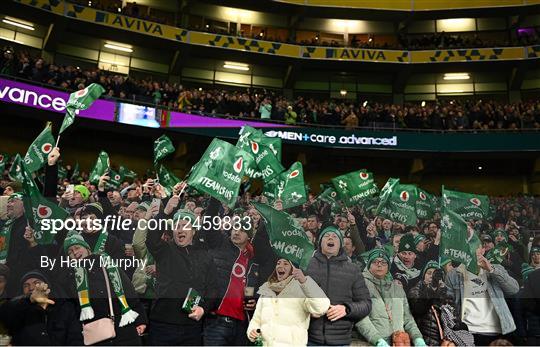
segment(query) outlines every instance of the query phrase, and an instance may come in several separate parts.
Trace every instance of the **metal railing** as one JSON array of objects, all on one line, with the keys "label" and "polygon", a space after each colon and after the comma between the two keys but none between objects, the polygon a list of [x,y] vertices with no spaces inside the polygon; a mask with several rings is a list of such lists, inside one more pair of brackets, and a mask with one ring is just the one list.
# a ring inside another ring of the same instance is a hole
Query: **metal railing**
[{"label": "metal railing", "polygon": [[[536,132],[540,133],[540,129],[532,128],[508,129],[459,129],[452,130],[446,129],[400,128],[395,121],[393,122],[373,122],[367,126],[360,126],[352,128],[340,125],[334,125],[314,123],[298,123],[288,126],[295,127],[311,127],[329,129],[339,129],[347,131],[379,131],[402,132],[431,133],[451,134],[452,133],[505,133],[528,132]],[[165,111],[186,113],[203,116],[211,118],[216,118],[240,120],[253,121],[282,125],[287,123],[285,121],[227,115],[195,111],[188,112],[175,108],[166,107],[155,103],[146,102],[139,99],[145,99],[145,97],[137,98],[137,96],[127,99],[105,96],[101,95],[100,99],[124,103],[132,103],[138,105],[154,108]],[[52,85],[42,83],[14,76],[0,74],[0,78],[27,83],[45,88],[66,92],[72,92],[76,90],[65,89]]]}]

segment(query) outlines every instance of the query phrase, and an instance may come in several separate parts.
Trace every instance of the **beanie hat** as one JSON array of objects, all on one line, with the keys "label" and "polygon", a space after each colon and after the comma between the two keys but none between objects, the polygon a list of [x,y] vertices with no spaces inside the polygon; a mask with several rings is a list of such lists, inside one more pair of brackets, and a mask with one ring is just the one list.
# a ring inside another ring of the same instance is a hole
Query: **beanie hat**
[{"label": "beanie hat", "polygon": [[451,260],[450,258],[445,256],[441,256],[439,260],[440,266],[440,268],[442,268],[447,264],[452,262],[452,258]]},{"label": "beanie hat", "polygon": [[80,216],[88,215],[89,214],[93,214],[99,219],[103,218],[103,208],[101,204],[99,203],[89,203],[84,206],[81,211]]},{"label": "beanie hat", "polygon": [[522,278],[525,282],[527,280],[530,273],[536,270],[530,264],[524,263],[521,266],[521,272]]},{"label": "beanie hat", "polygon": [[371,265],[372,262],[377,259],[380,258],[384,259],[388,264],[390,263],[390,259],[388,253],[382,248],[376,248],[372,250],[367,254],[367,256],[366,263],[368,270]]},{"label": "beanie hat", "polygon": [[91,249],[87,242],[86,242],[82,236],[75,231],[70,231],[67,235],[64,241],[63,248],[65,253],[67,253],[69,248],[70,247],[74,245],[79,245],[84,247],[90,250]]},{"label": "beanie hat", "polygon": [[420,233],[418,234],[414,237],[414,242],[416,247],[421,241],[422,241],[426,239],[426,236],[423,234]]},{"label": "beanie hat", "polygon": [[320,232],[318,239],[318,244],[321,245],[321,241],[324,235],[328,233],[332,232],[336,234],[340,242],[340,248],[343,247],[343,236],[340,230],[333,226],[328,226]]},{"label": "beanie hat", "polygon": [[24,282],[31,278],[36,278],[41,280],[41,281],[50,285],[51,283],[46,275],[44,274],[39,270],[32,270],[23,275],[20,282],[21,287],[23,286]]},{"label": "beanie hat", "polygon": [[174,214],[173,219],[175,221],[177,221],[179,219],[185,219],[189,221],[189,222],[193,224],[194,223],[196,219],[194,214],[188,210],[179,210]]},{"label": "beanie hat", "polygon": [[483,234],[481,237],[481,241],[484,242],[493,242],[493,238],[488,234]]},{"label": "beanie hat", "polygon": [[502,235],[507,242],[508,240],[508,234],[502,229],[497,229],[492,232],[492,237],[494,241],[498,235]]},{"label": "beanie hat", "polygon": [[87,201],[90,195],[90,192],[86,186],[82,185],[76,185],[74,188],[74,192],[78,192],[80,193],[83,200],[83,201]]},{"label": "beanie hat", "polygon": [[403,235],[400,241],[399,245],[398,252],[409,251],[416,253],[416,248],[415,239],[413,235],[409,233],[404,235]]},{"label": "beanie hat", "polygon": [[422,271],[421,275],[421,279],[423,280],[426,272],[427,272],[427,270],[432,268],[436,269],[440,269],[441,268],[437,262],[433,260],[431,260],[427,262]]},{"label": "beanie hat", "polygon": [[150,206],[147,202],[143,202],[139,204],[136,209],[142,210],[146,212],[150,207]]},{"label": "beanie hat", "polygon": [[532,253],[540,253],[540,246],[535,246],[531,247],[529,254],[530,253],[532,256]]},{"label": "beanie hat", "polygon": [[8,200],[17,199],[18,199],[22,200],[23,198],[23,194],[19,193],[14,193],[9,196]]}]

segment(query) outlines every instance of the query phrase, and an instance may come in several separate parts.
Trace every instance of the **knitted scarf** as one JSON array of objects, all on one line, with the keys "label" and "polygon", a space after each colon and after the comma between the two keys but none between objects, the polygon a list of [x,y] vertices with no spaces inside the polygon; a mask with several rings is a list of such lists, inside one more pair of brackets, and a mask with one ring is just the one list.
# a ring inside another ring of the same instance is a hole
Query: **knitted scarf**
[{"label": "knitted scarf", "polygon": [[12,219],[8,219],[0,230],[0,264],[5,264],[7,260],[9,248],[10,239],[11,235],[11,231],[14,220]]},{"label": "knitted scarf", "polygon": [[105,245],[108,238],[108,234],[106,230],[104,229],[100,234],[92,252],[95,254],[105,254]]},{"label": "knitted scarf", "polygon": [[394,258],[394,262],[397,267],[399,270],[404,272],[408,280],[414,279],[418,277],[421,273],[421,271],[420,270],[415,268],[416,267],[408,268],[407,268],[403,262],[401,260],[397,254]]},{"label": "knitted scarf", "polygon": [[269,282],[269,288],[277,294],[279,294],[290,282],[293,278],[294,277],[290,276],[285,279],[281,281],[275,282]]},{"label": "knitted scarf", "polygon": [[[112,260],[107,254],[101,254],[98,261],[102,261],[107,266],[106,269],[107,274],[115,294],[120,304],[122,314],[119,326],[122,327],[135,321],[139,314],[131,309],[128,304],[125,296],[120,274],[118,268],[112,265]],[[79,302],[81,309],[80,321],[82,321],[94,318],[94,312],[90,302],[89,292],[88,275],[86,268],[77,267],[75,270],[75,277],[77,288]]]},{"label": "knitted scarf", "polygon": [[450,305],[443,305],[440,307],[441,313],[442,326],[443,330],[445,339],[452,341],[455,345],[460,346],[474,346],[474,339],[473,334],[466,330],[454,330],[456,323],[456,318],[454,314],[454,308]]}]

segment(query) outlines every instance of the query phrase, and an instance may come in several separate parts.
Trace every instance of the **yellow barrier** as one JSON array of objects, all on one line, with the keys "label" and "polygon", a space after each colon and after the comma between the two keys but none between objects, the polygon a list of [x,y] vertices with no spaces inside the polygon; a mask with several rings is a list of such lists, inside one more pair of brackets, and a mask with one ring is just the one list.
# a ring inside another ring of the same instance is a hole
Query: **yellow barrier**
[{"label": "yellow barrier", "polygon": [[[98,10],[92,8],[71,4],[64,5],[64,2],[52,0],[15,0],[17,2],[71,18],[119,29],[183,43],[263,54],[267,54],[293,58],[326,60],[333,61],[355,61],[408,64],[413,63],[433,63],[456,62],[514,60],[540,58],[540,46],[524,47],[492,48],[438,50],[418,51],[410,51],[331,47],[315,47],[303,46],[238,37],[201,32],[191,31],[167,25]],[[391,0],[397,3],[410,0]],[[490,0],[480,0],[485,3]],[[421,0],[414,0],[420,4]],[[512,0],[498,0],[502,2]],[[530,2],[540,0],[526,0]],[[383,6],[385,1],[380,1]]]},{"label": "yellow barrier", "polygon": [[275,1],[289,4],[309,6],[335,7],[338,8],[351,8],[375,10],[410,11],[424,11],[441,10],[464,9],[487,8],[536,5],[540,4],[540,0],[445,0],[352,0],[273,0]]}]

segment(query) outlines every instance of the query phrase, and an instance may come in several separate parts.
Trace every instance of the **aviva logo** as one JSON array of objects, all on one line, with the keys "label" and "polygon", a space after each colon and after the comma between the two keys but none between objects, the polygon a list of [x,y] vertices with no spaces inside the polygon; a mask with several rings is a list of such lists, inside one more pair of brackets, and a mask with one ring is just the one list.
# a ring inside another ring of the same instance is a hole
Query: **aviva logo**
[{"label": "aviva logo", "polygon": [[349,49],[346,48],[340,49],[328,48],[326,54],[326,58],[332,58],[352,60],[359,60],[376,61],[380,60],[385,61],[386,57],[384,51],[380,50]]},{"label": "aviva logo", "polygon": [[158,34],[163,37],[163,31],[160,24],[150,22],[124,16],[118,15],[114,15],[111,24],[113,26],[119,27],[124,29],[140,31],[153,35]]}]

